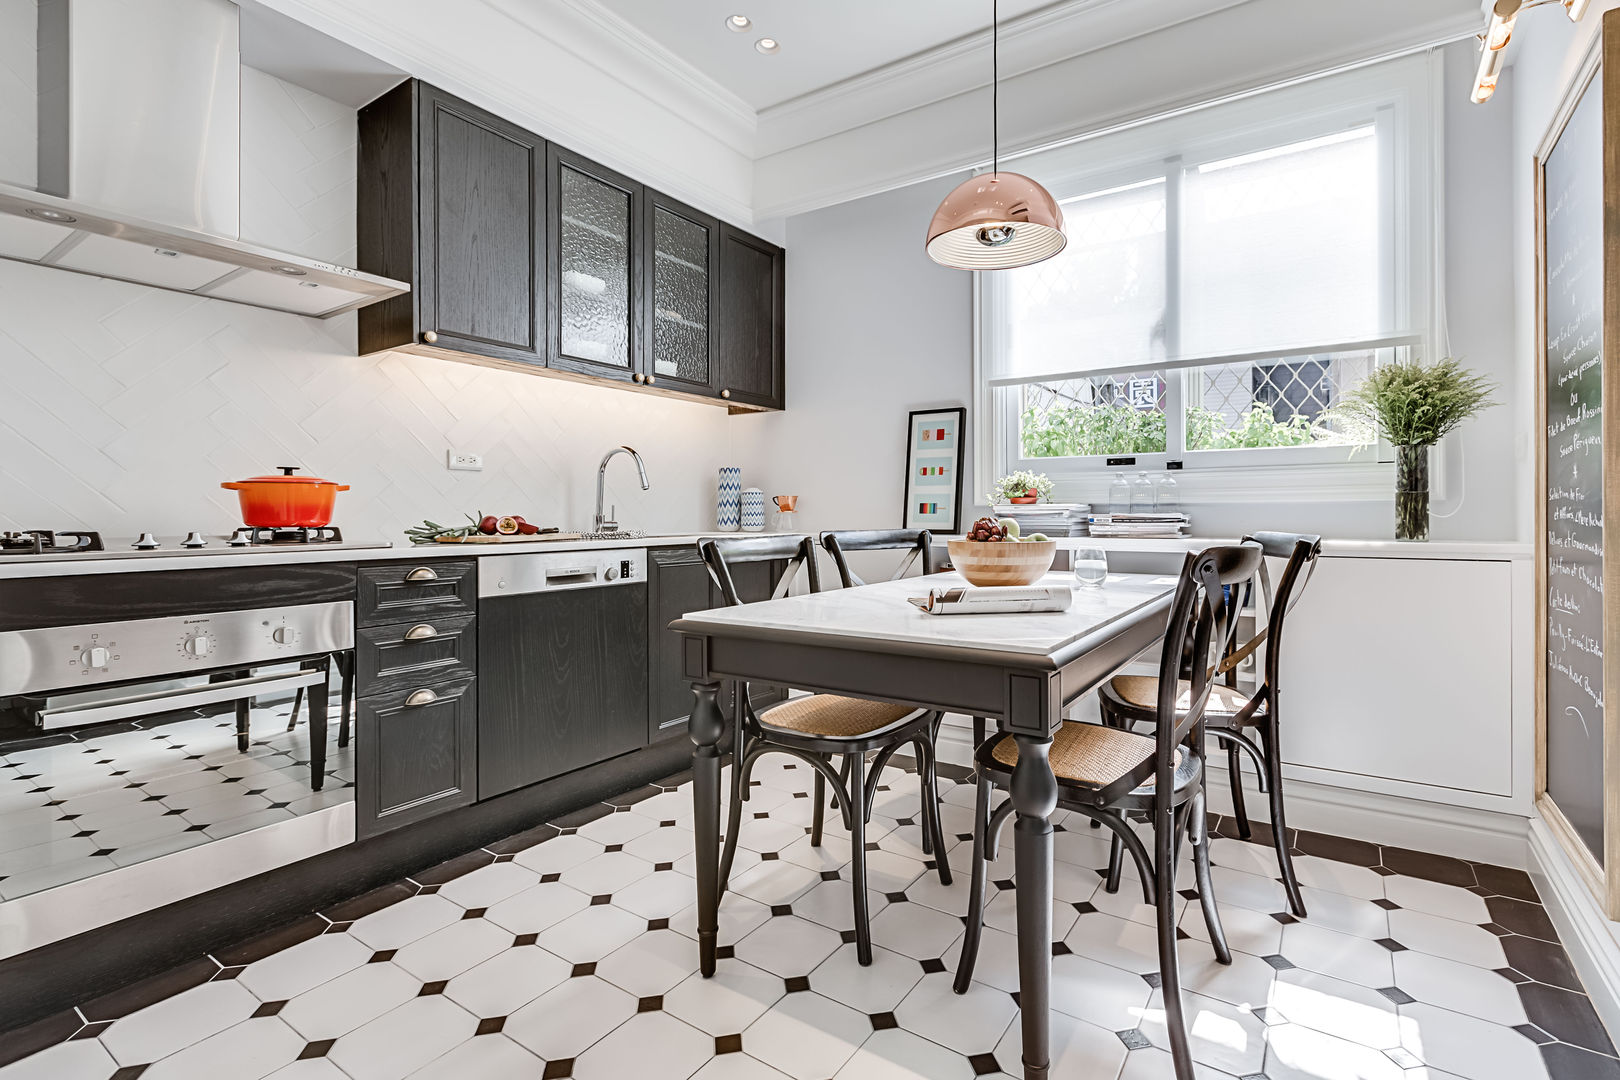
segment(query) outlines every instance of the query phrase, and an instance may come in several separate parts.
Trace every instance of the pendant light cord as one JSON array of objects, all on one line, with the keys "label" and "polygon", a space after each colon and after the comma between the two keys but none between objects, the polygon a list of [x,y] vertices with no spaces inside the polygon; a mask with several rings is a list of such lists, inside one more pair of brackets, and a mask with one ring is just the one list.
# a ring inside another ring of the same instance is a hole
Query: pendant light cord
[{"label": "pendant light cord", "polygon": [[993,104],[992,108],[993,148],[993,164],[992,175],[999,173],[999,0],[992,0],[993,19],[992,26],[992,86]]}]

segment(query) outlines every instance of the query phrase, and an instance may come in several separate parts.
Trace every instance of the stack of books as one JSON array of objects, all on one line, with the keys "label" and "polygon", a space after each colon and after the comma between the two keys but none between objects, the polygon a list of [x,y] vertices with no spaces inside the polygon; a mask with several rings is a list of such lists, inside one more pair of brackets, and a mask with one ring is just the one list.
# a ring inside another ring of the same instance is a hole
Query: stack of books
[{"label": "stack of books", "polygon": [[1171,538],[1188,535],[1190,526],[1187,514],[1172,512],[1141,512],[1131,513],[1092,514],[1089,518],[1090,535],[1097,537],[1144,538]]},{"label": "stack of books", "polygon": [[1087,535],[1087,522],[1090,512],[1090,504],[1069,504],[1040,503],[1036,504],[998,504],[992,510],[997,518],[1010,518],[1017,522],[1024,537],[1039,532],[1051,538]]}]

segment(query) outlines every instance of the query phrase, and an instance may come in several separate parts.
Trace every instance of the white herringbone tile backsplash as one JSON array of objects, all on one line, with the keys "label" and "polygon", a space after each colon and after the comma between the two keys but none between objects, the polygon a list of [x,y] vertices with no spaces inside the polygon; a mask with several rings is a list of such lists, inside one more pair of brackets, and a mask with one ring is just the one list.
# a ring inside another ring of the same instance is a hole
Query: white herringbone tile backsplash
[{"label": "white herringbone tile backsplash", "polygon": [[[596,466],[605,450],[624,442],[637,447],[647,462],[652,491],[641,493],[633,466],[618,460],[610,467],[608,497],[624,526],[668,533],[713,528],[715,469],[731,461],[734,425],[757,422],[713,407],[404,354],[356,357],[354,315],[320,321],[0,260],[0,528],[93,528],[115,536],[228,530],[239,522],[235,495],[218,484],[291,464],[353,486],[339,498],[335,520],[349,536],[401,539],[400,530],[424,517],[450,524],[469,512],[517,513],[537,523],[584,529],[591,521]],[[243,69],[242,233],[247,239],[351,266],[354,258],[355,124],[352,110],[252,69]],[[448,472],[444,463],[447,448],[484,454],[482,473]],[[0,69],[25,64],[0,43]],[[0,96],[0,132],[17,107]],[[767,486],[768,476],[745,468],[746,480]]]},{"label": "white herringbone tile backsplash", "polygon": [[[95,528],[114,535],[228,530],[238,522],[236,497],[218,484],[291,464],[353,486],[339,497],[336,521],[351,536],[380,535],[399,540],[400,529],[426,516],[447,523],[473,512],[519,513],[534,522],[578,528],[589,525],[597,461],[610,446],[629,442],[645,457],[653,489],[643,494],[627,461],[610,465],[608,494],[625,526],[667,532],[712,528],[715,469],[729,462],[733,424],[751,422],[713,407],[404,354],[354,356],[354,315],[320,321],[0,260],[0,528]],[[444,466],[448,447],[484,454],[483,473],[450,473]]]}]

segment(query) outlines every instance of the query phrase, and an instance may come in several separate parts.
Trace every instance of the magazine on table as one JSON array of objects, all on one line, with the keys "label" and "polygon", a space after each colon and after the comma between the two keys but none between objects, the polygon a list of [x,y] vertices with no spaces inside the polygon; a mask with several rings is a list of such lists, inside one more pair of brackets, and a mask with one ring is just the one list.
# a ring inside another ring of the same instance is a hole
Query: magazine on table
[{"label": "magazine on table", "polygon": [[973,587],[933,588],[926,596],[908,598],[909,602],[926,613],[935,615],[1056,612],[1066,611],[1072,603],[1072,590],[1063,586],[1013,586]]}]

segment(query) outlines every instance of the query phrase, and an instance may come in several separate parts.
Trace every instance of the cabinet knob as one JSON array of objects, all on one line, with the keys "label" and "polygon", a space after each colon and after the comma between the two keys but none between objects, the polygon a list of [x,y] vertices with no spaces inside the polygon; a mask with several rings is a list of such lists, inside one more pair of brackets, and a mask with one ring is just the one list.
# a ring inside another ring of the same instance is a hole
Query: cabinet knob
[{"label": "cabinet knob", "polygon": [[648,374],[645,378],[646,384],[651,385],[655,384],[657,378],[652,374]]},{"label": "cabinet knob", "polygon": [[651,381],[642,374],[638,372],[633,374],[632,378],[634,383],[640,384],[646,381]]},{"label": "cabinet knob", "polygon": [[438,580],[438,574],[432,568],[424,566],[413,569],[404,576],[405,583],[417,583]]},{"label": "cabinet knob", "polygon": [[436,343],[438,339],[437,333],[432,330],[423,331],[422,339],[425,343],[432,344]]},{"label": "cabinet knob", "polygon": [[721,398],[729,399],[731,396],[731,391],[728,387],[728,389],[723,389],[720,393]]},{"label": "cabinet knob", "polygon": [[404,704],[408,707],[416,707],[426,705],[438,700],[439,695],[433,689],[423,688],[412,692],[406,697]]},{"label": "cabinet knob", "polygon": [[402,635],[405,641],[420,641],[438,637],[438,631],[432,625],[423,623],[411,627]]}]

